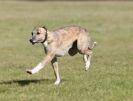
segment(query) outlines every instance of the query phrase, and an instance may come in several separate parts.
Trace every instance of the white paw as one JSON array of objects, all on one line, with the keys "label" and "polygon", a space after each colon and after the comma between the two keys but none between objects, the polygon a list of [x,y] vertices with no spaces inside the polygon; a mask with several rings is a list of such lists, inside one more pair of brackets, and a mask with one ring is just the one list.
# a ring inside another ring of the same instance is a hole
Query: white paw
[{"label": "white paw", "polygon": [[54,84],[57,85],[59,85],[60,84],[60,80],[56,80]]},{"label": "white paw", "polygon": [[90,61],[87,61],[85,67],[86,71],[89,69],[90,65]]},{"label": "white paw", "polygon": [[31,70],[26,70],[26,72],[30,74],[34,74],[38,72],[39,71]]}]

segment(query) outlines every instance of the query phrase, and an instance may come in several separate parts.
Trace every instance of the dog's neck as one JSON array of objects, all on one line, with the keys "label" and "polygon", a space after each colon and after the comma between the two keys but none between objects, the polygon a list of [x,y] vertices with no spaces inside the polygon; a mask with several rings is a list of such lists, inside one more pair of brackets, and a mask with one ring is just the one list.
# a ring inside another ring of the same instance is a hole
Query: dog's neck
[{"label": "dog's neck", "polygon": [[47,32],[47,39],[42,43],[44,47],[48,47],[48,43],[49,44],[53,41],[54,37],[54,34],[52,32],[48,31]]}]

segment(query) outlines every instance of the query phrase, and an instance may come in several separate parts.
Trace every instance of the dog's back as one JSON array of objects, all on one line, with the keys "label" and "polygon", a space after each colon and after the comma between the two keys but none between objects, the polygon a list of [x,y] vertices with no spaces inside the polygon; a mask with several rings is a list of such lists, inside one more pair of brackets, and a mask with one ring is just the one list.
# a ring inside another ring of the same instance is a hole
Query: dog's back
[{"label": "dog's back", "polygon": [[[74,43],[74,47],[78,49],[82,54],[83,52],[83,51],[87,50],[89,46],[89,43],[88,43],[90,40],[90,38],[88,38],[89,33],[85,30],[87,29],[84,29],[78,26],[69,26],[61,28],[60,28],[56,30],[53,31],[54,35],[55,33],[58,41],[57,44],[58,42],[58,49],[61,50],[68,51],[71,47],[72,49],[72,47]],[[75,44],[76,42],[77,46]]]}]

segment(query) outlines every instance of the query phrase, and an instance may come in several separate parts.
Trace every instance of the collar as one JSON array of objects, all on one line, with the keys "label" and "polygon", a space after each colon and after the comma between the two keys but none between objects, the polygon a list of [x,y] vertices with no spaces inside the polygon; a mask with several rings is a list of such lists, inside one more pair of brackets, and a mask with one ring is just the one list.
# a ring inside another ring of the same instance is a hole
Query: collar
[{"label": "collar", "polygon": [[41,28],[44,28],[46,30],[45,37],[45,39],[40,43],[45,43],[43,42],[47,41],[48,33],[47,34],[47,29],[43,27]]}]

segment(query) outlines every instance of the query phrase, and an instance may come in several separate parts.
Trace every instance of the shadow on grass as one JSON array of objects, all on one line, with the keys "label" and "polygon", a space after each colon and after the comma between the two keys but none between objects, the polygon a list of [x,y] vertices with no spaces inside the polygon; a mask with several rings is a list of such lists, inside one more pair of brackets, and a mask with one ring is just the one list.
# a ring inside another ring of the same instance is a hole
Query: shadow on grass
[{"label": "shadow on grass", "polygon": [[[0,81],[0,85],[6,85],[19,84],[21,86],[26,86],[30,84],[39,84],[43,83],[48,84],[54,84],[55,79],[43,79],[31,80],[27,79],[29,80],[14,80],[4,81]],[[63,82],[68,81],[70,80],[66,80],[62,79],[61,81]]]},{"label": "shadow on grass", "polygon": [[31,84],[35,84],[45,82],[49,84],[54,83],[54,80],[52,79],[40,79],[36,80],[14,80],[4,81],[0,81],[0,85],[6,84],[5,85],[18,84],[22,86],[25,86]]}]

